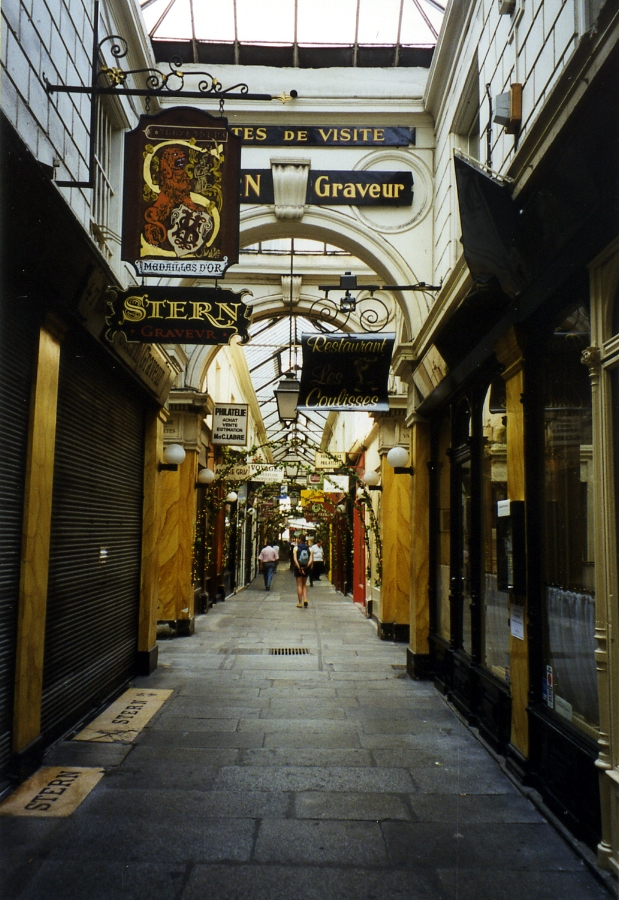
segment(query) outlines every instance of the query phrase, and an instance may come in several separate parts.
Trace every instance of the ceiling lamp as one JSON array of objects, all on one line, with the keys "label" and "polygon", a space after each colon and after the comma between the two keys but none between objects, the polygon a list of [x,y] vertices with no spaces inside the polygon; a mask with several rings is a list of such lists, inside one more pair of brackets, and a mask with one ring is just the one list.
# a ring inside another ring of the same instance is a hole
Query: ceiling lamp
[{"label": "ceiling lamp", "polygon": [[289,422],[296,421],[298,414],[297,405],[300,388],[300,384],[293,372],[288,372],[280,382],[277,388],[274,392],[277,403],[279,419],[283,422]]}]

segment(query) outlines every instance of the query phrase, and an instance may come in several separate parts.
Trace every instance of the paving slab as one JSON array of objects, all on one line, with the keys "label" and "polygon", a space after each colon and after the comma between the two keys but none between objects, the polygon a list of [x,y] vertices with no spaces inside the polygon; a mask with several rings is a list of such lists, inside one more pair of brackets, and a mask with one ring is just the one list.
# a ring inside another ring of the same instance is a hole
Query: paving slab
[{"label": "paving slab", "polygon": [[321,865],[331,863],[360,867],[385,866],[389,861],[378,823],[347,821],[337,822],[315,821],[282,821],[272,820],[261,823],[254,854],[256,861],[304,864],[312,863]]},{"label": "paving slab", "polygon": [[[132,745],[61,742],[49,751],[46,763],[77,764],[86,759],[106,770],[102,780],[70,818],[56,821],[0,819],[0,896],[9,900],[514,900],[604,900],[610,896],[528,800],[518,791],[430,683],[412,681],[405,674],[406,646],[378,640],[375,624],[325,582],[312,589],[309,610],[297,611],[292,575],[278,572],[273,592],[245,590],[197,618],[195,635],[159,643],[160,666],[152,676],[133,679],[132,687],[172,689],[173,694]],[[310,656],[269,657],[269,647],[307,647]]]},{"label": "paving slab", "polygon": [[409,873],[400,871],[340,868],[333,866],[324,867],[296,865],[292,867],[281,865],[258,864],[237,866],[232,868],[215,865],[199,865],[192,870],[182,900],[292,900],[326,900],[331,897],[335,900],[442,900],[438,886],[430,879],[418,876],[411,880]]}]

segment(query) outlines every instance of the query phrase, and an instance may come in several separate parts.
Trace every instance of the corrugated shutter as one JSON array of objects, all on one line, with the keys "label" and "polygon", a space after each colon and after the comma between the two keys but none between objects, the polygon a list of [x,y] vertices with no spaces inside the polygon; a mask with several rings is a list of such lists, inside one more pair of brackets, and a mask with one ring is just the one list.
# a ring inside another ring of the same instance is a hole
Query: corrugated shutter
[{"label": "corrugated shutter", "polygon": [[143,470],[144,405],[138,389],[114,369],[109,358],[83,335],[68,335],[62,345],[59,388],[43,686],[42,733],[48,742],[62,733],[131,677],[136,655],[140,573]]},{"label": "corrugated shutter", "polygon": [[37,344],[38,329],[35,317],[22,307],[21,317],[16,307],[5,299],[0,332],[0,457],[2,468],[0,483],[0,784],[7,770],[11,755],[16,629],[20,571],[25,472],[32,374]]}]

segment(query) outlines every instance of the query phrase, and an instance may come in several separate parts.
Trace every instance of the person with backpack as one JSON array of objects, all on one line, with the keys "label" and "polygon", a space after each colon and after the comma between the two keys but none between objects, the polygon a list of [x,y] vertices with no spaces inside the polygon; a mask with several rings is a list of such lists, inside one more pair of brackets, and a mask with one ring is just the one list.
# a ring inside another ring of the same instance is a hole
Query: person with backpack
[{"label": "person with backpack", "polygon": [[312,558],[311,549],[307,543],[305,534],[301,534],[298,542],[293,550],[294,573],[296,578],[298,602],[297,608],[308,607],[307,584],[307,578],[312,566]]}]

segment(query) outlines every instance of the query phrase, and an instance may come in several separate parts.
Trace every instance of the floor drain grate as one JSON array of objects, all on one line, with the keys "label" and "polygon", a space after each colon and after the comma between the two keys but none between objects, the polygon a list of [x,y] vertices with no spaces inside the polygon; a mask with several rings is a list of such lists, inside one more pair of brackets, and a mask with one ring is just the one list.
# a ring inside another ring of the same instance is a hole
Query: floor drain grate
[{"label": "floor drain grate", "polygon": [[306,648],[269,648],[269,655],[279,655],[283,656],[294,655],[310,655],[310,650]]}]

